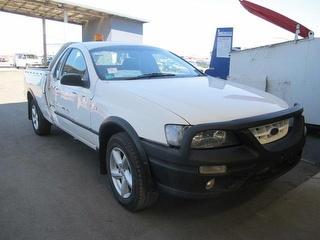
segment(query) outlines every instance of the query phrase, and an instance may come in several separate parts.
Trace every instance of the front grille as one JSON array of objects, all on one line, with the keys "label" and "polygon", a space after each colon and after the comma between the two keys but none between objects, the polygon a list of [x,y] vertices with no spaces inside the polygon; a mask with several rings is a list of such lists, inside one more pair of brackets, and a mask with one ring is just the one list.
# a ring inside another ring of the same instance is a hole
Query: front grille
[{"label": "front grille", "polygon": [[288,132],[289,126],[289,119],[279,121],[261,126],[254,127],[249,129],[251,132],[261,144],[267,144],[278,140],[286,136]]}]

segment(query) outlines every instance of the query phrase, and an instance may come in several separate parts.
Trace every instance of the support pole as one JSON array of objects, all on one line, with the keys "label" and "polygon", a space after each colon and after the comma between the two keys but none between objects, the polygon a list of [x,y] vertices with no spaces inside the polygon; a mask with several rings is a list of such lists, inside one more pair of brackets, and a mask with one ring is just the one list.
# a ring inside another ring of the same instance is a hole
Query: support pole
[{"label": "support pole", "polygon": [[64,23],[68,23],[68,13],[66,9],[64,9]]},{"label": "support pole", "polygon": [[297,24],[296,27],[295,38],[294,39],[297,43],[298,39],[300,32],[300,24]]},{"label": "support pole", "polygon": [[46,25],[45,18],[42,18],[42,22],[43,38],[43,62],[46,67],[47,64],[47,50],[46,35]]},{"label": "support pole", "polygon": [[68,14],[66,9],[64,9],[64,28],[63,26],[64,30],[64,37],[63,42],[67,42],[67,29],[68,25],[67,27],[68,21]]}]

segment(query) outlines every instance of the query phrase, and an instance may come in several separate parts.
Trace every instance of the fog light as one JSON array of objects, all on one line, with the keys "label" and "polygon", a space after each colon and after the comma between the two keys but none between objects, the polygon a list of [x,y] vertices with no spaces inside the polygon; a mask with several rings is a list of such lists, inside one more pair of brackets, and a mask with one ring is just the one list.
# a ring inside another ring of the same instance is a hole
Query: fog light
[{"label": "fog light", "polygon": [[206,190],[209,190],[213,188],[215,183],[215,179],[214,178],[210,180],[206,183],[205,189],[206,187]]},{"label": "fog light", "polygon": [[200,166],[199,168],[199,172],[202,174],[211,174],[226,173],[227,168],[226,165],[221,165],[219,166]]}]

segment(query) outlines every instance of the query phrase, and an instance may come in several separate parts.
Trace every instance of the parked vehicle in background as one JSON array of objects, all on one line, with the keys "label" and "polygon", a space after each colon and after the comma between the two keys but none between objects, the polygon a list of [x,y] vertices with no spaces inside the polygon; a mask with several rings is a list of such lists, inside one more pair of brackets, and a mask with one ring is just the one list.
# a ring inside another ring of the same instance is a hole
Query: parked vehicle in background
[{"label": "parked vehicle in background", "polygon": [[27,54],[19,53],[14,55],[14,66],[17,68],[24,68],[32,66],[38,66],[42,65],[42,63],[41,59],[37,56],[33,54]]},{"label": "parked vehicle in background", "polygon": [[143,209],[154,203],[160,190],[183,197],[209,197],[224,192],[235,191],[249,183],[260,183],[271,180],[287,172],[300,161],[305,139],[303,108],[298,105],[290,107],[282,100],[270,94],[248,87],[205,75],[182,59],[164,49],[141,45],[99,42],[65,44],[47,69],[27,69],[25,75],[28,105],[28,115],[36,135],[49,135],[52,123],[100,153],[100,173],[106,174],[113,193],[118,202],[130,210],[135,211]]},{"label": "parked vehicle in background", "polygon": [[6,57],[0,56],[0,62],[7,62],[8,61]]},{"label": "parked vehicle in background", "polygon": [[53,60],[54,56],[48,56],[47,59],[47,65],[50,65],[51,61]]},{"label": "parked vehicle in background", "polygon": [[44,65],[49,66],[54,57],[55,56],[50,56],[52,55],[48,56],[47,55],[46,61],[47,62],[45,62],[43,57],[40,57],[41,62],[43,66],[46,66]]}]

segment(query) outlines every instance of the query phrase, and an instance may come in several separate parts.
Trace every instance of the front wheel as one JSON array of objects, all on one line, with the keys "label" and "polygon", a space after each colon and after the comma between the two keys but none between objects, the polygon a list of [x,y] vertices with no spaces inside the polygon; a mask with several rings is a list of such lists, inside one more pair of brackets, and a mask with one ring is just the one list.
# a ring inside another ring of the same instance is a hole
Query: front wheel
[{"label": "front wheel", "polygon": [[51,123],[46,120],[43,116],[40,110],[35,101],[36,100],[32,100],[30,105],[31,113],[31,118],[32,124],[34,131],[36,134],[41,136],[50,134],[51,128]]},{"label": "front wheel", "polygon": [[130,211],[138,211],[146,208],[152,205],[157,200],[158,194],[155,190],[150,188],[149,181],[153,181],[146,173],[138,152],[134,144],[128,134],[124,132],[120,132],[111,137],[107,147],[106,162],[107,160],[108,179],[113,193],[118,202]]}]

